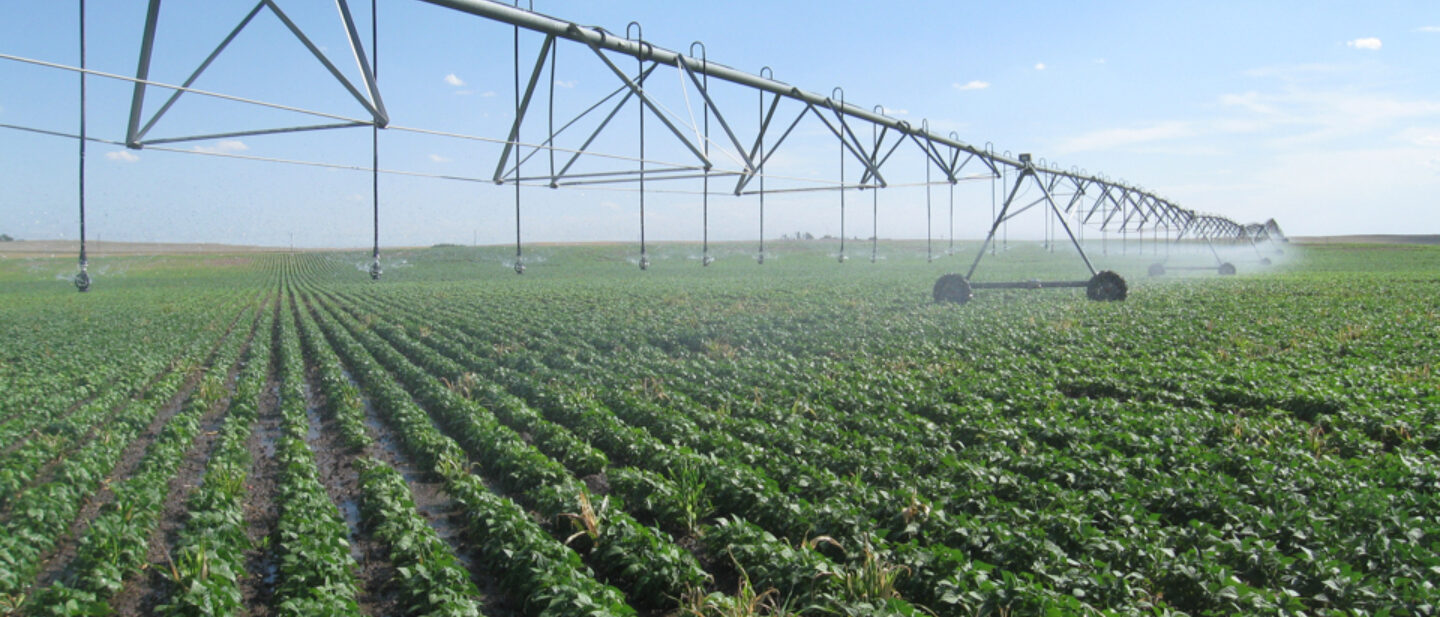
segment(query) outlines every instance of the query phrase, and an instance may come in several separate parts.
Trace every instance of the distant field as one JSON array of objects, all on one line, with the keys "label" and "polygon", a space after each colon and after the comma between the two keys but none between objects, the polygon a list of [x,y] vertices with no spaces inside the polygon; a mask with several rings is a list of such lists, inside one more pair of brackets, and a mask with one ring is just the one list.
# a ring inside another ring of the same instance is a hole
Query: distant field
[{"label": "distant field", "polygon": [[[741,615],[1433,614],[1440,590],[1440,246],[1300,243],[1221,250],[1109,241],[1086,246],[1099,267],[1117,270],[1131,286],[1126,302],[1087,302],[1083,290],[979,290],[969,305],[934,305],[929,294],[937,276],[967,269],[977,242],[927,263],[924,242],[895,242],[850,242],[842,265],[837,242],[769,242],[763,267],[748,244],[716,244],[706,268],[697,245],[657,244],[645,273],[631,244],[528,246],[523,277],[508,247],[386,249],[380,282],[367,277],[368,252],[182,251],[95,257],[91,292],[73,290],[74,255],[0,253],[0,614]],[[1017,243],[982,262],[975,281],[1085,279],[1089,274],[1069,250]],[[1238,276],[1216,275],[1217,258],[1236,265]],[[1146,277],[1155,262],[1183,276]]]}]

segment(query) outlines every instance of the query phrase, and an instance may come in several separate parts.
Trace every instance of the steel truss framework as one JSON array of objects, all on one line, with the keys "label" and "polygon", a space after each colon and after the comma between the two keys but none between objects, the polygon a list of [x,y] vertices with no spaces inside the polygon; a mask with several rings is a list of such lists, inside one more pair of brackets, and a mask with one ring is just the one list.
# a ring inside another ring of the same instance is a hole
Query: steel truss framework
[{"label": "steel truss framework", "polygon": [[[259,0],[181,85],[162,84],[149,79],[161,0],[149,0],[136,73],[133,79],[84,68],[84,0],[81,6],[81,64],[79,68],[1,54],[6,59],[79,71],[81,84],[81,128],[80,141],[81,271],[75,282],[83,292],[89,286],[84,248],[84,143],[93,139],[84,132],[84,81],[87,74],[131,81],[133,89],[124,146],[168,150],[168,144],[244,136],[367,127],[372,130],[372,205],[376,216],[371,276],[379,279],[378,173],[426,174],[380,169],[378,133],[387,129],[499,143],[504,146],[490,178],[437,176],[515,185],[517,273],[524,270],[520,229],[521,185],[563,187],[623,184],[638,187],[641,231],[640,268],[648,267],[644,225],[646,182],[701,180],[705,226],[703,265],[709,265],[708,226],[711,181],[723,182],[730,195],[757,195],[760,207],[760,263],[764,263],[764,205],[766,193],[826,190],[838,192],[841,230],[840,261],[845,261],[846,194],[858,189],[872,192],[872,224],[878,232],[878,190],[898,185],[885,180],[898,150],[921,154],[926,166],[927,256],[934,257],[930,219],[932,185],[950,185],[950,242],[946,254],[954,253],[954,185],[967,180],[1001,181],[1005,190],[984,241],[965,275],[944,276],[935,287],[936,300],[967,301],[972,287],[1088,287],[1091,299],[1124,299],[1124,281],[1112,273],[1097,271],[1075,233],[1086,226],[1106,233],[1163,235],[1167,242],[1198,241],[1213,249],[1216,242],[1252,245],[1285,240],[1275,220],[1243,225],[1223,216],[1196,212],[1137,186],[1073,168],[1060,170],[1026,154],[1016,156],[963,142],[953,131],[946,136],[889,116],[878,105],[870,111],[847,102],[838,87],[827,97],[775,80],[768,66],[755,75],[709,61],[699,41],[685,55],[647,43],[633,21],[623,37],[597,27],[588,27],[488,0],[419,0],[515,28],[514,113],[504,139],[394,126],[386,110],[377,77],[375,0],[371,2],[369,54],[346,0],[334,0],[354,59],[361,72],[361,84],[352,83],[274,0]],[[263,11],[271,12],[367,113],[361,119],[196,90],[190,87],[228,46]],[[1088,281],[969,283],[1005,223],[1036,207],[1046,213],[1048,229],[1062,229],[1092,275]],[[186,92],[305,114],[325,120],[317,124],[151,139],[147,135]],[[771,177],[808,184],[766,189],[766,166],[806,118],[817,122],[837,141],[838,180]],[[615,81],[615,89],[574,117],[556,124],[555,70],[562,43],[576,44]],[[618,115],[632,105],[638,122],[638,157],[597,152],[590,148]],[[717,103],[712,80],[758,93],[757,128],[748,134],[732,121],[751,111]],[[669,80],[661,73],[674,73],[689,108],[692,90],[702,110],[700,123],[691,112],[689,124],[658,101],[647,84]],[[659,134],[687,155],[683,162],[646,159],[646,120],[659,121]],[[520,30],[544,35],[533,61],[522,65]],[[620,162],[620,169],[583,172],[574,169],[582,157]],[[152,89],[169,90],[169,97],[145,120],[145,100]],[[544,139],[534,144],[521,142],[522,126],[536,127],[543,119]],[[537,90],[549,74],[546,117],[537,119]],[[616,63],[627,59],[635,61],[633,73]],[[1235,271],[1214,253],[1222,273]],[[1040,195],[1027,202],[1018,197],[1035,189]],[[871,259],[876,259],[876,234],[872,236]],[[336,167],[318,162],[282,161]],[[847,178],[847,161],[855,171]]]}]

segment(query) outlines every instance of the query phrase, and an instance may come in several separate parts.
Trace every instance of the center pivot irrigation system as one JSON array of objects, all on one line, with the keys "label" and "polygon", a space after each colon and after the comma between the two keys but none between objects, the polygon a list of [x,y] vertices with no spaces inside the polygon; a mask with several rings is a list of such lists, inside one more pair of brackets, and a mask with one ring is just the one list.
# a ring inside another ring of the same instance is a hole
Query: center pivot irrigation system
[{"label": "center pivot irrigation system", "polygon": [[[334,0],[362,83],[355,85],[273,0],[259,0],[181,85],[151,81],[149,77],[162,0],[149,0],[134,78],[87,69],[85,62],[85,0],[80,0],[80,62],[79,67],[3,54],[0,58],[80,73],[80,116],[78,136],[11,124],[3,127],[78,139],[79,146],[80,268],[73,281],[81,292],[90,287],[85,248],[85,146],[91,141],[142,149],[195,153],[170,144],[245,136],[370,127],[374,240],[369,276],[380,279],[378,175],[388,173],[507,184],[515,186],[515,272],[524,273],[520,186],[570,187],[617,184],[636,187],[640,214],[640,269],[650,265],[645,238],[646,182],[700,182],[704,227],[702,265],[710,265],[709,204],[712,179],[736,197],[754,195],[759,201],[759,263],[764,264],[764,209],[766,193],[831,190],[839,194],[840,262],[847,261],[845,241],[846,194],[870,190],[873,233],[878,231],[880,189],[899,185],[886,180],[902,147],[925,160],[927,259],[935,258],[930,222],[932,185],[950,185],[950,254],[954,247],[954,186],[961,181],[989,180],[992,184],[992,217],[986,237],[965,274],[944,274],[933,287],[936,302],[966,303],[974,289],[1084,287],[1091,300],[1124,300],[1126,281],[1112,270],[1097,271],[1076,235],[1076,227],[1123,234],[1151,232],[1155,241],[1209,246],[1220,274],[1234,274],[1234,265],[1222,261],[1214,243],[1249,244],[1260,256],[1260,243],[1286,241],[1274,220],[1246,226],[1219,215],[1197,213],[1136,186],[1077,169],[1056,169],[1026,153],[1015,156],[962,142],[954,132],[942,135],[885,114],[882,106],[867,110],[846,102],[839,87],[827,97],[778,81],[767,66],[756,75],[708,61],[703,43],[695,42],[686,55],[645,42],[639,24],[631,21],[624,36],[487,0],[418,0],[514,27],[514,106],[508,136],[498,138],[392,125],[378,85],[376,1],[371,1],[369,53],[346,0]],[[366,111],[366,117],[354,118],[195,89],[190,86],[253,20],[264,11],[274,14]],[[1009,221],[1036,206],[1046,213],[1048,231],[1063,230],[1091,275],[1088,279],[1071,281],[973,282],[972,278],[988,249],[993,256],[997,233]],[[379,136],[381,129],[493,143],[503,147],[491,177],[444,176],[379,168]],[[186,93],[310,115],[324,123],[178,137],[148,138],[149,132]],[[807,117],[817,121],[838,145],[838,180],[768,175],[784,186],[765,189],[767,163]],[[615,89],[568,121],[556,124],[556,65],[562,43],[578,44],[591,67],[614,79]],[[85,80],[91,75],[134,84],[124,141],[88,137],[85,125]],[[637,118],[637,154],[601,153],[590,148],[618,115],[632,104]],[[660,161],[646,157],[646,118],[659,121],[664,144],[685,154],[685,162]],[[656,98],[659,86],[678,82],[690,122]],[[716,95],[715,85],[757,94],[758,106],[738,105]],[[521,30],[544,36],[532,63],[522,63]],[[210,152],[218,156],[351,169],[358,167]],[[589,172],[575,166],[583,158],[622,164],[620,168]],[[171,93],[145,121],[147,94],[154,89]],[[756,129],[748,135],[732,120],[756,112]],[[543,125],[544,139],[530,144],[521,140],[522,124],[533,132]],[[878,232],[871,237],[870,259],[877,260]],[[846,177],[846,161],[858,167],[858,177]],[[1165,274],[1164,263],[1150,267],[1151,276]],[[616,63],[635,61],[633,74]],[[536,96],[547,73],[548,93]],[[588,115],[591,127],[575,130]]]}]

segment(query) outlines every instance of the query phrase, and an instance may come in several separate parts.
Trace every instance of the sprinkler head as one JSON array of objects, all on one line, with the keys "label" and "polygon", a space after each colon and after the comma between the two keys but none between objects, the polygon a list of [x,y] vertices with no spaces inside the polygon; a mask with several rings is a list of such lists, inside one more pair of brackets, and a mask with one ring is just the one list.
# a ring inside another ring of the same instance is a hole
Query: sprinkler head
[{"label": "sprinkler head", "polygon": [[848,258],[845,254],[840,254],[837,259],[838,263],[842,263],[842,264],[846,262]]},{"label": "sprinkler head", "polygon": [[765,262],[765,254],[761,253],[757,255],[757,264],[762,266]]},{"label": "sprinkler head", "polygon": [[714,262],[714,258],[706,254],[702,259],[702,266],[707,266]]},{"label": "sprinkler head", "polygon": [[87,292],[91,284],[91,280],[85,268],[82,266],[81,270],[73,277],[73,283],[79,292]]},{"label": "sprinkler head", "polygon": [[520,275],[524,273],[526,268],[522,260],[517,259],[514,265],[514,270],[517,275]]},{"label": "sprinkler head", "polygon": [[642,255],[639,261],[639,268],[643,271],[648,270],[650,263],[648,256],[642,254]]},{"label": "sprinkler head", "polygon": [[377,257],[372,263],[369,268],[369,274],[372,280],[379,280],[383,272],[379,261]]}]

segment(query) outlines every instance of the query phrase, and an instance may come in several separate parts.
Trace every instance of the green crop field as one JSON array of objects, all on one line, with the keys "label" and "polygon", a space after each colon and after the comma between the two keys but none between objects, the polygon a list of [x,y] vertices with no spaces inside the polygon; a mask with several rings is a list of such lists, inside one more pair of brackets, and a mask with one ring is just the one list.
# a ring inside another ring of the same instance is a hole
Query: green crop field
[{"label": "green crop field", "polygon": [[[1440,248],[1386,245],[1290,246],[1266,269],[1235,253],[1240,275],[1144,276],[1155,246],[1112,246],[1096,260],[1130,279],[1127,302],[1087,302],[1084,290],[981,290],[963,307],[930,302],[935,277],[967,267],[974,247],[927,264],[923,244],[882,244],[878,264],[859,241],[849,263],[837,264],[831,243],[776,243],[761,267],[739,246],[721,245],[717,263],[701,269],[695,245],[659,245],[642,273],[629,246],[532,246],[517,277],[504,249],[455,247],[386,251],[381,281],[368,278],[366,253],[94,257],[95,288],[80,295],[68,283],[72,259],[0,258],[0,614],[139,615],[1157,615],[1436,615],[1440,598]],[[1087,278],[1076,258],[1023,244],[984,261],[975,280]],[[1171,260],[1205,265],[1209,255],[1195,252]]]}]

